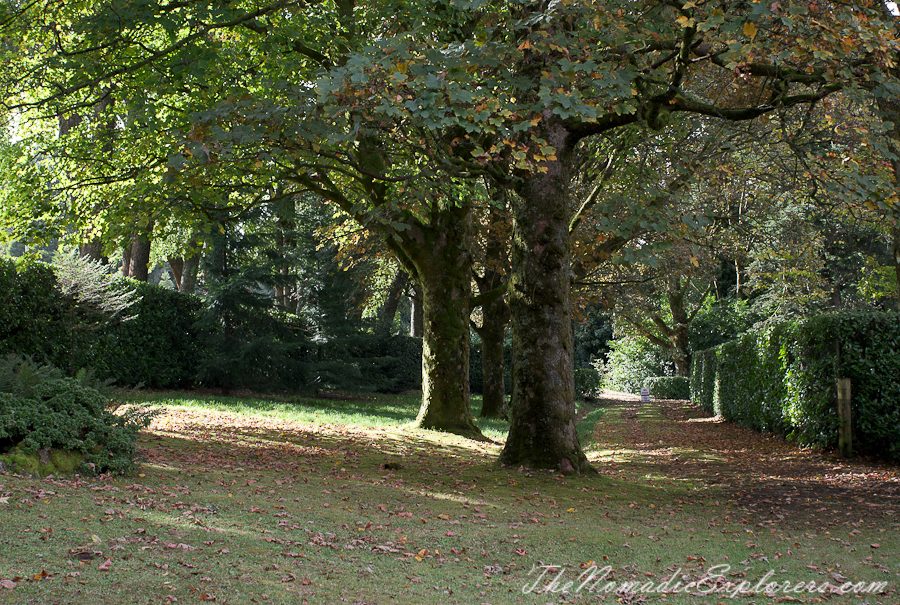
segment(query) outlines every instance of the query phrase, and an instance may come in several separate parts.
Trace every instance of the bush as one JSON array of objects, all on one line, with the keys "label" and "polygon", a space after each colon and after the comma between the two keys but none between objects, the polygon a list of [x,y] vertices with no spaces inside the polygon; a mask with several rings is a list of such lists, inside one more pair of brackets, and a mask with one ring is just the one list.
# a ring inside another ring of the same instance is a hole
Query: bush
[{"label": "bush", "polygon": [[637,336],[627,336],[621,339],[609,342],[611,350],[604,368],[603,384],[604,388],[635,394],[639,393],[645,379],[649,377],[674,375],[674,364],[665,352],[645,338]]},{"label": "bush", "polygon": [[712,400],[712,409],[728,419],[751,428],[784,434],[796,438],[801,444],[832,448],[837,445],[839,420],[836,409],[836,379],[851,378],[853,443],[858,453],[900,460],[900,435],[896,428],[900,422],[900,317],[897,313],[849,312],[819,316],[799,322],[781,324],[764,332],[748,333],[735,340],[694,356],[692,398],[708,411]]},{"label": "bush", "polygon": [[344,389],[394,393],[422,388],[422,339],[400,335],[387,337],[370,334],[356,334],[334,339],[327,343],[318,344],[307,351],[304,372],[307,386],[324,389]]},{"label": "bush", "polygon": [[46,363],[63,366],[67,364],[70,338],[63,321],[70,305],[57,286],[55,275],[49,265],[36,262],[16,261],[0,258],[0,354],[16,353],[28,356]]},{"label": "bush", "polygon": [[117,416],[106,409],[107,399],[96,389],[75,378],[65,377],[61,371],[53,367],[37,365],[22,357],[11,355],[0,361],[0,454],[7,454],[6,459],[14,465],[25,456],[52,449],[78,454],[82,471],[111,472],[123,473],[132,468],[137,432],[150,419],[146,414],[136,413]]},{"label": "bush", "polygon": [[593,367],[576,368],[574,373],[575,391],[575,395],[576,399],[589,399],[596,396],[601,388],[601,376],[599,371]]},{"label": "bush", "polygon": [[113,324],[102,334],[98,334],[93,356],[88,361],[100,377],[112,379],[118,384],[131,386],[141,384],[156,388],[186,387],[193,384],[201,353],[198,343],[198,334],[195,326],[202,304],[199,298],[141,282],[122,279],[115,284],[117,289],[135,291],[140,298],[129,311],[134,316],[128,320]]},{"label": "bush", "polygon": [[664,376],[662,377],[650,377],[645,379],[643,383],[643,388],[649,389],[649,396],[655,399],[690,399],[691,395],[690,386],[690,378],[677,376]]}]

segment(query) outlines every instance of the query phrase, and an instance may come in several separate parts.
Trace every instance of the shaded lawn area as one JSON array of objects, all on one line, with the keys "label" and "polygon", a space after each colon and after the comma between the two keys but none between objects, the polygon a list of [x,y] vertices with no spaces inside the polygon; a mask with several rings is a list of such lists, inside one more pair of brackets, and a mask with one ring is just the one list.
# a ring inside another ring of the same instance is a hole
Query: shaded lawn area
[{"label": "shaded lawn area", "polygon": [[[418,411],[418,396],[363,395],[357,398],[264,400],[175,393],[130,395],[130,403],[151,403],[161,411],[140,442],[141,465],[131,476],[41,480],[0,474],[0,603],[355,603],[360,604],[537,603],[900,603],[900,528],[897,468],[857,462],[847,463],[710,419],[685,402],[641,402],[611,393],[594,408],[581,409],[579,431],[600,477],[584,478],[495,466],[501,445],[403,427]],[[501,442],[507,426],[497,421],[480,424],[488,437]],[[885,581],[875,592],[850,593]]]}]

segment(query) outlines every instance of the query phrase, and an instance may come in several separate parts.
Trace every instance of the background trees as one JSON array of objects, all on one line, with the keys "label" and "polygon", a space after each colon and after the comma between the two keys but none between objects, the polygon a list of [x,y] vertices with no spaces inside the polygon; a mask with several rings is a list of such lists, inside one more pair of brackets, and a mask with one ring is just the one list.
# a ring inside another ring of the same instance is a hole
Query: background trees
[{"label": "background trees", "polygon": [[[377,233],[421,290],[425,313],[423,395],[419,425],[477,435],[469,409],[467,372],[473,213],[484,187],[508,190],[512,224],[508,293],[515,358],[510,434],[500,462],[572,471],[589,470],[575,431],[571,278],[583,271],[574,260],[571,232],[598,203],[592,192],[609,193],[591,253],[597,258],[646,250],[646,242],[666,243],[658,232],[679,236],[690,273],[700,262],[706,189],[693,185],[725,164],[714,152],[735,135],[721,136],[730,123],[773,121],[815,190],[822,138],[806,142],[796,136],[838,90],[859,101],[876,89],[869,83],[885,76],[896,45],[888,16],[878,6],[795,2],[718,4],[530,2],[340,3],[310,8],[300,2],[280,1],[263,4],[35,3],[13,11],[3,25],[16,44],[3,77],[5,105],[23,137],[13,146],[22,177],[6,187],[19,231],[87,233],[129,250],[129,273],[140,276],[145,243],[174,224],[231,227],[259,208],[274,209],[279,200],[312,194],[335,204],[367,230]],[[863,200],[889,208],[882,175],[852,168],[847,186],[830,189],[838,201]],[[684,296],[685,270],[665,278],[673,301]],[[732,260],[739,294],[747,259],[735,253]],[[675,350],[684,351],[684,329],[668,326]],[[729,181],[734,194],[758,186],[738,176]],[[677,325],[684,325],[687,315],[669,305]],[[597,188],[622,169],[615,186]],[[723,223],[744,224],[730,211]],[[60,117],[71,126],[61,135]]]}]

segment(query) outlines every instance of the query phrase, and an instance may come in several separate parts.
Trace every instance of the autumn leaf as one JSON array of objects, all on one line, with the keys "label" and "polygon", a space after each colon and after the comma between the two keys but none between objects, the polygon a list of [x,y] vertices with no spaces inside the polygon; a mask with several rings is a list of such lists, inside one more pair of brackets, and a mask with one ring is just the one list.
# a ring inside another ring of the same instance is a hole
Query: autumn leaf
[{"label": "autumn leaf", "polygon": [[746,21],[743,27],[743,32],[749,39],[753,40],[757,34],[757,26],[752,22]]},{"label": "autumn leaf", "polygon": [[16,583],[10,580],[4,579],[0,581],[0,588],[9,589],[15,589],[17,585]]},{"label": "autumn leaf", "polygon": [[111,563],[111,559],[107,558],[105,562],[97,568],[101,571],[109,571]]}]

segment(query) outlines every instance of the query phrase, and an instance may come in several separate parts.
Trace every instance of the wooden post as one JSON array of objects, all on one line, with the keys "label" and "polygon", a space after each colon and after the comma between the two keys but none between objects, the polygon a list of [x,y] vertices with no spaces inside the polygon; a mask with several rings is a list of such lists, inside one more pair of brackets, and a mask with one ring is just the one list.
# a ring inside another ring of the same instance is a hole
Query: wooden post
[{"label": "wooden post", "polygon": [[852,458],[852,430],[851,407],[851,380],[847,378],[837,379],[837,395],[838,412],[840,420],[839,435],[839,447],[840,453],[843,458]]}]

